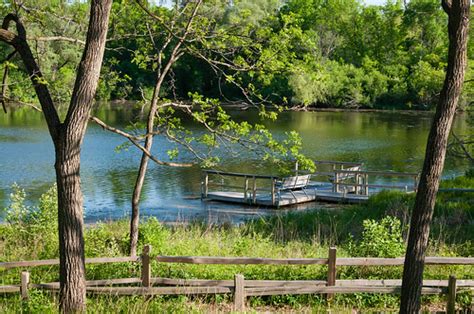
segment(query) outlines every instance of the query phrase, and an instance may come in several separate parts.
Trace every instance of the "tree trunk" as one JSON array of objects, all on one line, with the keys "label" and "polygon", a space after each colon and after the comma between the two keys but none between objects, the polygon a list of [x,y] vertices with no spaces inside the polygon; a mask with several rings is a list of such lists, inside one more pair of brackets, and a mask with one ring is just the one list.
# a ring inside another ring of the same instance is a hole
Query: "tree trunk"
[{"label": "tree trunk", "polygon": [[455,0],[449,1],[445,0],[441,3],[449,18],[448,27],[449,41],[448,62],[446,76],[429,135],[426,150],[424,163],[414,207],[412,215],[404,268],[400,309],[400,313],[418,313],[420,309],[420,302],[425,256],[428,243],[431,222],[441,174],[443,169],[448,139],[464,79],[468,33],[469,28],[470,0]]},{"label": "tree trunk", "polygon": [[83,201],[80,183],[80,143],[73,143],[72,139],[60,134],[61,139],[56,147],[56,163],[55,163],[58,198],[58,214],[59,236],[60,262],[60,300],[61,310],[66,313],[84,311],[86,302],[85,270],[83,230]]},{"label": "tree trunk", "polygon": [[[158,52],[159,60],[159,65],[157,75],[157,79],[151,100],[150,109],[147,120],[147,126],[146,130],[147,134],[145,140],[145,146],[146,151],[150,152],[153,144],[153,137],[155,118],[158,108],[158,104],[159,96],[164,79],[174,64],[180,57],[179,51],[181,46],[189,34],[192,23],[203,0],[200,0],[196,2],[191,15],[187,22],[183,35],[177,36],[179,39],[172,50],[170,56],[163,69],[161,71],[162,53],[170,41],[168,41],[162,46],[162,50]],[[148,162],[150,158],[145,152],[143,152],[132,197],[132,209],[130,227],[130,256],[136,256],[137,250],[139,226],[139,205],[142,191],[147,170]],[[153,17],[155,17],[139,0],[138,3],[140,7]]]},{"label": "tree trunk", "polygon": [[[148,164],[149,156],[143,152],[142,155],[136,181],[133,192],[132,201],[132,209],[130,227],[130,256],[136,256],[137,252],[139,225],[139,216],[140,218],[139,205],[140,201]],[[162,83],[163,81],[162,76],[158,76],[158,80],[155,86],[150,107],[150,111],[148,115],[147,128],[146,130],[147,134],[144,146],[146,150],[151,152],[151,150],[153,143],[153,136],[155,116],[158,108],[158,101]]]},{"label": "tree trunk", "polygon": [[[20,55],[37,94],[50,134],[55,146],[56,160],[55,165],[58,194],[58,220],[60,264],[60,311],[67,313],[84,311],[86,305],[84,244],[83,233],[83,202],[80,181],[80,150],[96,91],[105,47],[108,24],[112,0],[91,0],[90,18],[85,47],[78,69],[75,84],[67,114],[62,124],[38,65],[32,54],[26,38],[26,30],[17,16],[9,13],[4,19],[0,31],[0,40],[14,47]],[[12,21],[16,24],[17,34],[9,31],[9,26]]]},{"label": "tree trunk", "polygon": [[56,145],[56,165],[58,196],[58,213],[60,256],[60,306],[62,311],[67,313],[85,311],[85,279],[83,225],[83,202],[80,184],[80,150],[93,104],[98,82],[105,47],[108,24],[112,0],[96,0],[91,2],[91,10],[85,48],[79,65],[75,84],[67,114],[64,122],[61,126],[59,134],[59,140]]},{"label": "tree trunk", "polygon": [[[132,201],[132,208],[130,228],[130,256],[137,256],[138,233],[139,229],[139,224],[140,210],[139,205],[142,191],[146,174],[148,163],[149,157],[143,153],[141,159],[136,181],[133,192]],[[145,147],[148,150],[150,150],[153,140],[151,136],[150,140],[147,136]]]}]

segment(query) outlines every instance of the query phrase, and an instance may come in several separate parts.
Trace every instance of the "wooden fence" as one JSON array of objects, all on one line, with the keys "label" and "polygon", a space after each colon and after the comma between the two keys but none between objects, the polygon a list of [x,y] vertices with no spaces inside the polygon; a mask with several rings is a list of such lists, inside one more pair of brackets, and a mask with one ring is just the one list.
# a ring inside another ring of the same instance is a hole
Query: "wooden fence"
[{"label": "wooden fence", "polygon": [[[86,289],[88,293],[97,294],[122,295],[170,295],[233,294],[235,311],[244,311],[246,298],[252,296],[259,296],[309,294],[325,294],[328,298],[332,298],[334,294],[347,293],[401,293],[401,280],[394,279],[372,280],[359,279],[353,280],[337,280],[337,268],[344,266],[392,266],[403,265],[405,258],[337,258],[336,248],[329,248],[328,258],[265,258],[243,257],[150,256],[151,246],[146,245],[140,257],[86,258],[86,264],[99,263],[110,263],[129,262],[141,264],[141,278],[130,278],[95,280],[86,281]],[[236,274],[232,280],[173,279],[169,278],[152,278],[151,267],[151,261],[163,263],[211,264],[230,265],[327,265],[327,280],[246,280],[242,274]],[[447,294],[447,313],[454,313],[457,288],[469,289],[474,290],[474,280],[457,280],[453,275],[446,280],[423,280],[422,294]],[[57,291],[60,283],[30,283],[28,271],[21,271],[20,284],[14,285],[0,286],[0,293],[21,293],[22,298],[28,299],[28,288],[43,289]],[[474,257],[426,257],[425,265],[474,265]],[[60,260],[37,260],[35,261],[0,262],[0,269],[23,268],[48,265],[58,265]]]}]

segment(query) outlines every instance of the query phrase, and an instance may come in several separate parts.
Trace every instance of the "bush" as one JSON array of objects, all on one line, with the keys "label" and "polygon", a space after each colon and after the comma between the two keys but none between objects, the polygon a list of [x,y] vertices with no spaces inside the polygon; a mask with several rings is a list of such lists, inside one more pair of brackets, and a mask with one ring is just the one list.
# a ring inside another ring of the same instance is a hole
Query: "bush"
[{"label": "bush", "polygon": [[402,235],[402,229],[400,220],[394,217],[388,216],[379,221],[369,219],[363,221],[363,229],[362,238],[356,242],[352,239],[349,240],[349,250],[352,256],[383,257],[399,257],[404,253],[405,247]]},{"label": "bush", "polygon": [[24,190],[15,184],[11,187],[13,191],[10,195],[10,203],[8,207],[4,209],[7,224],[4,229],[7,237],[14,239],[16,241],[9,241],[5,244],[6,248],[15,251],[20,259],[25,258],[52,258],[57,256],[58,248],[58,239],[57,232],[58,228],[57,219],[57,195],[56,186],[52,187],[40,197],[38,207],[25,205],[26,194]]}]

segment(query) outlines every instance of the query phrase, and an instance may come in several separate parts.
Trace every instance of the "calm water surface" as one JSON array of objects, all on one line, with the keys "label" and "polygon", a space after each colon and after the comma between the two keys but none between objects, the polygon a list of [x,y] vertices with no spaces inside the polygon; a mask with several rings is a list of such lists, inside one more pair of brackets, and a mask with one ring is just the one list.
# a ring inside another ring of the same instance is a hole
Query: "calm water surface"
[{"label": "calm water surface", "polygon": [[[291,112],[282,114],[278,122],[268,125],[277,135],[295,129],[303,136],[304,152],[313,159],[363,162],[366,170],[374,170],[416,172],[420,171],[432,115],[425,113],[375,112],[367,113],[345,112]],[[83,144],[81,174],[84,197],[86,221],[91,222],[125,217],[129,215],[131,195],[141,154],[133,147],[127,151],[115,152],[115,148],[125,141],[120,136],[104,131],[94,124],[90,124]],[[0,208],[7,206],[12,184],[16,182],[27,191],[30,202],[37,200],[54,182],[54,150],[41,114],[25,108],[0,113]],[[252,217],[277,213],[275,210],[216,203],[203,203],[197,198],[200,193],[200,171],[198,167],[186,168],[169,168],[150,163],[141,207],[143,216],[155,216],[164,221],[187,221],[193,219],[206,219],[213,222],[231,221],[236,222]],[[267,173],[273,169],[264,168],[251,154],[244,154],[238,159],[222,153],[223,169],[233,171]],[[130,108],[108,106],[97,109],[95,115],[117,127],[124,127],[134,113]],[[469,167],[465,162],[448,157],[444,173],[445,178],[461,174]],[[158,137],[154,145],[154,154],[161,158],[166,158],[165,153],[173,144]],[[458,116],[455,121],[454,130],[461,135],[472,132],[464,116]],[[236,116],[254,121],[258,118],[251,112],[238,112]],[[322,206],[314,203],[290,210]],[[183,161],[190,156],[182,154]]]}]

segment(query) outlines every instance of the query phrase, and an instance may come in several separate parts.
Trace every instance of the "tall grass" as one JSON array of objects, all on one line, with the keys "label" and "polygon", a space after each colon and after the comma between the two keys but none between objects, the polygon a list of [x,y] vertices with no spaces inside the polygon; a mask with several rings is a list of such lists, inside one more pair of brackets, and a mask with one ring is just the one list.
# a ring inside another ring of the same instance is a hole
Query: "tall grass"
[{"label": "tall grass", "polygon": [[[165,226],[152,217],[140,225],[139,245],[152,244],[152,255],[253,256],[258,257],[326,257],[330,245],[338,245],[338,256],[385,256],[390,257],[403,255],[406,233],[413,201],[413,195],[383,191],[363,205],[345,206],[331,210],[309,210],[305,212],[291,213],[252,221],[240,226],[211,226],[198,222],[184,226]],[[0,260],[5,261],[58,258],[57,227],[55,223],[56,203],[54,188],[43,194],[36,208],[24,205],[24,192],[15,186],[10,205],[6,210],[7,223],[0,225]],[[473,200],[468,194],[444,193],[439,195],[436,207],[429,254],[441,256],[474,256],[473,211]],[[321,265],[301,266],[239,265],[197,265],[152,263],[152,276],[163,277],[212,279],[232,279],[234,274],[241,273],[248,279],[326,279],[326,267]],[[89,297],[89,311],[98,313],[125,312],[195,312],[226,311],[230,309],[228,296],[196,297],[158,297],[150,299],[138,297]],[[377,294],[357,294],[353,295],[338,295],[331,305],[319,296],[283,296],[251,298],[250,305],[256,309],[291,309],[301,311],[317,311],[334,305],[341,311],[347,311],[352,308],[396,309],[398,302],[398,296]],[[85,230],[86,257],[109,256],[125,256],[128,251],[128,221],[118,221],[106,223],[96,223]],[[0,296],[0,312],[56,312],[57,300],[55,296],[41,291],[33,291],[29,302],[21,302],[18,295]],[[339,267],[337,276],[341,279],[390,279],[401,278],[402,267]],[[140,277],[139,265],[128,263],[87,265],[87,279]],[[459,278],[474,279],[474,266],[431,266],[426,268],[425,279],[446,279],[451,273]],[[58,266],[45,266],[30,269],[33,283],[58,281]],[[17,284],[19,280],[19,270],[1,270],[0,285]],[[473,187],[474,183],[472,176],[443,182],[442,187]],[[440,301],[439,297],[424,298],[426,308]],[[463,305],[468,306],[472,301],[472,297],[462,294]]]}]

